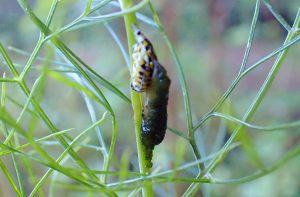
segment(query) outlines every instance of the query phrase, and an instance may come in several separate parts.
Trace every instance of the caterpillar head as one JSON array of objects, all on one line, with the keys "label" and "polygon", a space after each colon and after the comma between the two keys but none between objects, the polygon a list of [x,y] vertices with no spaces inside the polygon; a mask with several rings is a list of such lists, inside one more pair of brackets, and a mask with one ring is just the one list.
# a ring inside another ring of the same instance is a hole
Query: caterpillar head
[{"label": "caterpillar head", "polygon": [[139,29],[134,25],[132,25],[132,28],[134,32],[134,36],[137,43],[142,43],[143,41],[144,39],[145,41],[145,36],[143,34],[140,30],[141,29]]}]

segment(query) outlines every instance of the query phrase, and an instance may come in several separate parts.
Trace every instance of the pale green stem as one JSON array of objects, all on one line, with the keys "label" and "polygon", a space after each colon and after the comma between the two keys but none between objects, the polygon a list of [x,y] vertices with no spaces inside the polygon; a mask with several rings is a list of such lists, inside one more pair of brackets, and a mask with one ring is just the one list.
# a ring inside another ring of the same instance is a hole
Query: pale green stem
[{"label": "pale green stem", "polygon": [[[139,163],[140,173],[145,174],[149,174],[151,169],[148,169],[146,164],[144,148],[141,142],[141,124],[142,102],[142,98],[140,93],[136,93],[135,91],[131,91],[131,97],[133,110],[134,114],[135,130],[135,134],[136,138],[137,148]],[[136,24],[137,23],[135,14],[131,13],[124,15],[124,18],[127,35],[129,53],[131,57],[132,51],[132,47],[135,43],[134,36],[132,29],[132,24]],[[142,192],[143,192],[143,196],[153,196],[153,190],[151,182],[151,180],[148,180],[143,187]],[[119,0],[122,10],[126,10],[127,9],[133,5],[133,1],[131,0]],[[132,63],[132,58],[131,61]]]}]

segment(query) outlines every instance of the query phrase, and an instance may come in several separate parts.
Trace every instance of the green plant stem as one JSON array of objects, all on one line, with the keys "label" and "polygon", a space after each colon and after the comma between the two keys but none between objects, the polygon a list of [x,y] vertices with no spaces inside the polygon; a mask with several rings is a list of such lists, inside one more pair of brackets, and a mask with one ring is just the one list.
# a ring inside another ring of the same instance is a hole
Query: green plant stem
[{"label": "green plant stem", "polygon": [[[81,63],[88,69],[87,65],[82,62],[68,47],[56,37],[52,37],[51,41],[69,60],[89,83],[104,101],[106,105],[103,105],[110,113],[112,117],[113,131],[110,149],[109,148],[109,153],[108,158],[105,158],[104,169],[108,170],[111,162],[114,150],[116,138],[116,122],[114,113],[110,105],[107,100],[103,94],[92,80],[85,71],[81,68],[77,62]],[[29,6],[27,1],[22,0],[18,0],[19,4],[32,21],[41,31],[45,35],[50,35],[51,31],[34,13]],[[69,150],[70,154],[78,158],[75,159],[82,168],[88,168],[76,155],[72,148]],[[51,123],[45,113],[41,113],[41,117],[46,120],[47,123]],[[55,125],[48,124],[52,131],[56,132],[59,130],[53,126]],[[64,139],[59,136],[57,136],[65,147],[66,149],[67,145],[64,141]],[[106,182],[107,176],[108,175],[104,175],[103,182]],[[98,178],[92,175],[92,179],[93,178],[97,180]],[[45,42],[45,39],[40,42]],[[32,104],[39,108],[41,107]],[[25,69],[29,69],[31,67],[27,66],[29,67]],[[41,112],[41,109],[37,110]]]},{"label": "green plant stem", "polygon": [[[250,122],[250,121],[261,103],[265,97],[269,90],[282,65],[283,62],[288,53],[289,49],[288,47],[287,49],[280,53],[277,58],[267,77],[255,98],[245,114],[242,120],[242,121],[246,122]],[[294,30],[300,27],[300,9],[299,9],[292,28],[289,32],[286,39],[284,43],[285,44],[292,40],[296,35]],[[233,133],[226,143],[223,148],[223,150],[227,149],[228,147],[233,141],[240,130],[245,127],[244,125],[240,125]],[[207,170],[207,173],[209,173],[218,165],[220,161],[218,160],[224,157],[224,155],[220,155],[219,157],[212,161]]]},{"label": "green plant stem", "polygon": [[[134,115],[135,129],[135,133],[137,145],[137,149],[139,162],[140,173],[145,174],[149,174],[152,170],[147,168],[147,162],[145,159],[145,153],[144,148],[141,142],[141,124],[142,102],[142,97],[140,93],[136,93],[135,91],[131,90],[131,96],[132,104]],[[130,57],[132,56],[132,47],[135,43],[134,36],[132,29],[132,25],[137,23],[136,19],[135,14],[131,13],[124,15],[125,26],[127,35],[128,45],[128,46]],[[143,194],[143,196],[153,196],[153,190],[151,182],[151,180],[147,180],[149,181],[146,181],[144,186],[142,190]],[[121,7],[122,10],[125,10],[133,5],[133,1],[131,0],[119,0]],[[132,59],[131,57],[131,61],[132,63]]]},{"label": "green plant stem", "polygon": [[[140,2],[140,3],[120,12],[104,15],[96,17],[88,17],[87,15],[92,14],[90,13],[94,12],[102,7],[108,3],[113,0],[104,0],[99,3],[99,6],[96,6],[87,13],[84,14],[79,17],[67,25],[45,37],[45,40],[49,40],[53,37],[57,36],[62,33],[68,31],[70,31],[81,28],[96,24],[97,23],[101,23],[106,22],[113,19],[124,16],[125,14],[129,14],[134,12],[140,9],[146,5],[148,1],[149,0],[144,0]],[[88,21],[81,24],[79,23],[85,20]],[[92,22],[88,22],[90,21],[94,21]]]},{"label": "green plant stem", "polygon": [[[111,143],[108,155],[108,157],[104,159],[104,169],[108,171],[113,155],[116,139],[116,122],[114,113],[110,105],[107,100],[103,94],[92,80],[85,71],[81,68],[77,62],[80,62],[84,66],[90,71],[92,70],[85,64],[63,43],[57,38],[53,37],[51,40],[54,45],[64,54],[89,83],[95,90],[104,101],[103,107],[105,107],[110,113],[112,117],[112,121],[113,129]],[[30,18],[35,25],[40,29],[42,33],[36,48],[40,49],[40,47],[45,41],[43,38],[51,33],[51,31],[48,27],[48,25],[45,25],[33,12],[29,6],[27,1],[22,0],[18,0],[19,4]],[[25,67],[24,71],[21,75],[21,81],[23,81],[23,77],[25,76],[32,64],[34,59],[36,58],[36,55],[32,55],[28,62],[29,62]],[[77,158],[74,160],[79,161],[79,163],[82,167],[87,168],[87,166]],[[54,127],[54,125],[50,125],[51,130],[56,132],[59,130]],[[66,144],[63,139],[58,136],[60,140],[66,149]],[[102,177],[102,182],[106,182],[107,178],[107,174]],[[70,153],[75,157],[75,152],[70,148]],[[43,118],[47,119],[46,114],[42,114]],[[37,54],[39,50],[35,50],[33,54]],[[54,14],[54,8],[49,11]],[[92,176],[93,178],[97,180],[97,176]],[[49,21],[51,21],[51,15],[50,13]],[[56,7],[56,1],[53,5]],[[89,3],[86,8],[89,9]],[[51,121],[46,121],[49,122]]]},{"label": "green plant stem", "polygon": [[[46,114],[42,109],[38,103],[33,98],[30,100],[35,109],[43,120],[44,120],[45,124],[50,128],[52,132],[57,132],[59,131],[50,120]],[[9,67],[13,74],[15,78],[20,78],[20,76],[18,72],[12,62],[8,56],[1,43],[0,44],[0,50]],[[70,153],[79,166],[80,166],[86,169],[88,168],[86,164],[79,157],[73,149],[71,149],[69,153]],[[19,85],[23,91],[26,96],[30,98],[31,93],[24,80],[20,80],[19,83]],[[61,136],[57,136],[58,141],[65,147],[68,147],[68,144],[65,139]],[[97,177],[92,175],[90,176],[95,180],[97,180]],[[11,131],[8,137],[12,137],[12,132]],[[22,117],[21,115],[18,119],[18,121],[20,121]]]},{"label": "green plant stem", "polygon": [[21,190],[20,192],[16,184],[15,183],[15,182],[8,169],[5,165],[3,161],[1,159],[0,161],[0,168],[1,168],[4,175],[5,176],[15,192],[17,196],[21,196]]},{"label": "green plant stem", "polygon": [[221,105],[231,93],[235,88],[240,81],[251,71],[258,67],[260,65],[273,57],[283,51],[300,41],[300,37],[299,35],[297,36],[287,43],[283,45],[269,54],[262,58],[258,61],[249,67],[243,72],[235,78],[231,85],[230,86],[222,96],[217,103],[209,112],[205,114],[201,120],[194,126],[193,131],[195,131],[206,121],[211,117],[211,113],[212,115]]},{"label": "green plant stem", "polygon": [[[8,181],[11,185],[12,187],[15,191],[18,196],[24,196],[25,194],[24,187],[20,173],[20,169],[18,164],[16,161],[16,157],[14,153],[11,154],[11,155],[17,178],[19,187],[19,190],[17,187],[13,178],[9,172],[8,168],[6,166],[2,160],[0,158],[0,168],[2,169],[3,173],[6,177]],[[1,94],[1,100],[0,102],[1,108],[5,108],[6,94],[6,83],[4,82],[2,83]],[[1,122],[6,133],[7,136],[8,134],[8,129],[5,121],[1,121]],[[10,145],[13,146],[13,144],[14,143],[10,142]],[[5,78],[5,72],[3,75],[3,78]]]},{"label": "green plant stem", "polygon": [[193,132],[194,132],[207,120],[209,115],[219,109],[224,102],[232,92],[235,88],[241,79],[243,75],[247,62],[250,52],[250,51],[253,41],[255,30],[256,25],[258,18],[260,4],[260,0],[256,0],[256,4],[250,29],[250,33],[247,42],[247,44],[245,52],[241,66],[238,74],[230,86],[227,90],[221,97],[208,113],[206,113],[203,117],[200,122],[193,127]]},{"label": "green plant stem", "polygon": [[286,20],[279,14],[280,13],[276,11],[270,3],[270,0],[264,0],[264,3],[269,10],[280,24],[288,31],[292,30],[291,29],[290,25],[286,22]]},{"label": "green plant stem", "polygon": [[190,101],[189,93],[185,77],[181,63],[175,50],[164,29],[162,24],[161,23],[157,13],[152,4],[150,0],[149,2],[149,6],[151,10],[154,20],[158,27],[161,33],[166,41],[166,43],[175,61],[176,69],[179,79],[181,90],[183,96],[185,111],[186,112],[187,126],[188,136],[190,137],[194,136],[192,134],[193,127],[192,122],[193,122],[192,117]]},{"label": "green plant stem", "polygon": [[[77,142],[83,135],[93,129],[104,120],[106,113],[107,112],[105,112],[100,120],[99,120],[92,125],[88,128],[80,133],[77,137],[73,139],[71,143],[69,145],[58,158],[56,161],[58,163],[62,163],[63,159],[65,158],[68,153],[68,152]],[[46,180],[52,172],[52,169],[48,169],[47,171],[39,181],[36,185],[31,192],[29,196],[34,196],[37,191],[39,190],[42,185]]]},{"label": "green plant stem", "polygon": [[[288,48],[283,51],[279,53],[265,81],[264,82],[255,98],[245,114],[242,120],[244,122],[250,122],[251,119],[268,92],[274,80],[278,73],[287,54],[288,54],[289,48]],[[225,157],[227,148],[230,146],[239,132],[239,131],[245,127],[244,125],[240,124],[234,131],[231,136],[225,144],[221,150],[223,152],[211,162],[206,170],[207,174],[211,173],[221,162]],[[296,30],[300,27],[300,10],[299,8],[292,29],[290,30],[284,43],[285,44],[291,41],[297,34]],[[196,187],[197,183],[191,185],[192,187]],[[196,177],[201,179],[202,174]]]},{"label": "green plant stem", "polygon": [[[200,160],[202,157],[196,143],[195,136],[193,130],[193,124],[191,108],[190,101],[189,93],[184,73],[180,62],[177,54],[162,25],[159,18],[157,13],[152,4],[150,0],[149,2],[149,6],[151,10],[154,20],[163,36],[171,53],[175,60],[176,69],[179,79],[181,90],[183,96],[184,104],[186,115],[187,123],[188,139],[194,153],[196,160]],[[200,171],[200,173],[204,172],[205,167],[203,163],[199,163],[198,167]]]}]

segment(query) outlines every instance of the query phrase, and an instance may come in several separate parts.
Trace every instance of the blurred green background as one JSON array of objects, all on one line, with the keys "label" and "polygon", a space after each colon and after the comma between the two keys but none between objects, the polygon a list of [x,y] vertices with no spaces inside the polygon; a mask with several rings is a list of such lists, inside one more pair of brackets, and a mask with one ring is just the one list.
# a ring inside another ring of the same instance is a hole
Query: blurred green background
[{"label": "blurred green background", "polygon": [[[169,0],[161,1],[155,0],[153,3],[182,63],[190,93],[193,116],[195,123],[213,106],[233,81],[239,70],[243,58],[255,5],[255,1],[243,0],[205,0],[175,1]],[[130,97],[129,74],[128,66],[117,44],[103,22],[59,34],[60,38],[86,63]],[[300,116],[300,77],[299,55],[300,45],[292,46],[279,74],[253,119],[252,124],[264,126],[281,124],[299,120]],[[203,191],[206,196],[300,196],[300,158],[297,157],[278,170],[262,178],[243,184],[204,184]],[[92,123],[85,103],[79,92],[48,77],[41,102],[43,107],[57,127],[61,129],[75,128],[69,135],[75,136]],[[17,66],[22,70],[28,59],[28,55],[19,53],[16,49],[31,53],[38,39],[39,31],[23,12],[16,1],[1,0],[0,9],[0,40]],[[168,126],[184,131],[186,123],[182,97],[173,59],[164,40],[158,30],[150,25],[140,21],[139,26],[152,42],[160,61],[166,68],[172,80],[168,110],[169,117]],[[299,128],[271,132],[256,131],[252,129],[246,130],[264,164],[268,166],[283,156],[289,150],[300,142]],[[134,170],[138,169],[131,105],[101,87],[116,113],[118,124],[118,132],[114,168],[119,170],[120,166],[119,158],[127,151]],[[247,67],[281,46],[287,33],[263,3],[260,9],[259,18]],[[273,58],[251,72],[240,82],[222,110],[237,118],[241,119],[266,77],[275,59]],[[228,138],[234,127],[226,121],[222,121],[218,118],[213,118],[205,123],[198,131],[197,142],[204,156],[216,151]],[[242,177],[254,173],[258,167],[249,158],[243,149],[239,147],[231,152],[222,164],[214,173],[215,177],[222,179]],[[178,149],[187,149],[183,164],[194,159],[189,145],[173,133],[168,131],[164,142],[155,149],[154,166],[163,169],[172,169],[176,160],[174,155]],[[63,0],[57,10],[51,28],[54,30],[66,25],[82,14],[86,1]],[[276,0],[270,2],[291,26],[300,4],[299,0],[280,1]],[[44,66],[54,70],[58,67],[56,63],[37,60],[25,81],[32,85]],[[127,50],[127,41],[122,17],[107,22]],[[45,20],[51,4],[51,0],[38,1],[31,0],[30,4],[40,19]],[[101,162],[101,155],[95,151],[83,150],[79,153],[90,165],[96,168]],[[164,194],[180,196],[189,184],[174,183],[173,185],[166,185],[164,190],[158,190]],[[7,84],[8,96],[21,103],[25,104],[26,98],[15,84]],[[38,57],[48,57],[52,60],[64,61],[54,56],[51,42],[42,49]],[[108,118],[101,127],[108,146],[111,138],[110,121]],[[1,195],[14,196],[5,179],[0,178]],[[50,133],[41,122],[34,131],[37,138]],[[21,110],[11,101],[7,101],[7,108],[16,118]],[[112,5],[108,5],[97,14],[110,13],[119,9]],[[7,65],[0,59],[0,74],[6,73],[11,78]],[[197,168],[192,168],[184,175],[192,178],[197,175]],[[92,132],[87,143],[97,145],[96,134]],[[50,146],[49,153],[55,157],[61,149]],[[143,8],[139,12],[151,18],[151,11],[147,8]],[[42,174],[44,168],[37,164],[35,168],[38,174]],[[28,126],[26,120],[31,120],[29,115],[21,122],[24,127]],[[102,107],[96,108],[100,118],[103,111]],[[3,157],[3,161],[10,162],[9,158]],[[57,191],[64,190],[58,186]],[[27,173],[24,167],[24,172],[25,178]],[[0,139],[5,139],[1,134]]]}]

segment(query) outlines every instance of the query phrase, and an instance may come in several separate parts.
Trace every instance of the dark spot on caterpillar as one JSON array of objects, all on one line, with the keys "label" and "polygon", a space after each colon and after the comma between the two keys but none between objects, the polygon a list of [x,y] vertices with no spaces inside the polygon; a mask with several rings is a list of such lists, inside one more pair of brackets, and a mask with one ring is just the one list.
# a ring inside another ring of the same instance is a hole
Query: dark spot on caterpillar
[{"label": "dark spot on caterpillar", "polygon": [[138,30],[137,35],[141,35],[141,32],[139,31]]},{"label": "dark spot on caterpillar", "polygon": [[144,64],[141,65],[142,69],[147,70],[147,66]]},{"label": "dark spot on caterpillar", "polygon": [[143,72],[139,71],[139,75],[143,76],[145,74]]},{"label": "dark spot on caterpillar", "polygon": [[151,45],[148,45],[145,47],[147,51],[151,49]]}]

